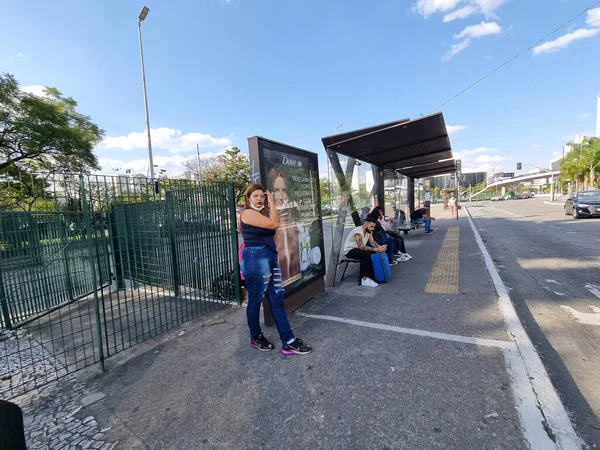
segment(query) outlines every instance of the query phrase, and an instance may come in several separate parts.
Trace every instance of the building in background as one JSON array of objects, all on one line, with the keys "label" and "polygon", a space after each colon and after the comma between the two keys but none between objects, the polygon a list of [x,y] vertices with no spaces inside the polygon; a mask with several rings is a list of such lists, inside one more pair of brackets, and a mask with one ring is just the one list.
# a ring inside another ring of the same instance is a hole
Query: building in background
[{"label": "building in background", "polygon": [[[444,174],[423,179],[423,183],[424,181],[429,180],[431,190],[436,188],[443,189],[453,188],[457,185],[453,178],[453,174]],[[463,173],[459,181],[463,182],[463,180],[468,184],[474,186],[483,182],[486,180],[487,172],[472,172],[470,173]]]}]

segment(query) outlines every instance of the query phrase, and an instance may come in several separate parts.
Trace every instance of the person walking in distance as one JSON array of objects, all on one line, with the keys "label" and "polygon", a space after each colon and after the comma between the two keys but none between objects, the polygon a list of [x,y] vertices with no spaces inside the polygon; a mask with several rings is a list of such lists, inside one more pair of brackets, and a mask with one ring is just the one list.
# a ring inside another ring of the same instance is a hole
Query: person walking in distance
[{"label": "person walking in distance", "polygon": [[294,336],[284,308],[283,283],[274,236],[279,226],[279,215],[275,207],[275,201],[273,195],[258,184],[252,184],[247,189],[244,196],[245,204],[244,209],[240,215],[240,224],[245,247],[242,252],[241,271],[244,277],[248,294],[247,319],[251,337],[251,346],[262,351],[270,351],[275,347],[269,342],[261,331],[259,318],[261,304],[266,291],[274,321],[278,330],[282,345],[282,353],[286,355],[311,353],[312,348],[300,339]]},{"label": "person walking in distance", "polygon": [[451,213],[454,218],[456,215],[457,206],[457,202],[455,197],[453,193],[450,198],[448,203],[451,209]]},{"label": "person walking in distance", "polygon": [[349,258],[360,260],[360,268],[361,286],[376,287],[379,285],[372,278],[373,270],[371,256],[372,252],[387,252],[387,247],[378,245],[373,238],[372,234],[375,228],[375,221],[368,216],[362,226],[355,227],[349,234],[346,239],[344,247],[344,254]]}]

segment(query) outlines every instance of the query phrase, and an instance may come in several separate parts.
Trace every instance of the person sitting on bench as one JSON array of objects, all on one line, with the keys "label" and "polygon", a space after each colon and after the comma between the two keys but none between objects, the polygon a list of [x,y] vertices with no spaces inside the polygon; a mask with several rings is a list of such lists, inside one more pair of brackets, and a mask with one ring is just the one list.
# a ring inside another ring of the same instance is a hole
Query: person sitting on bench
[{"label": "person sitting on bench", "polygon": [[428,211],[425,207],[420,209],[416,209],[410,216],[412,221],[416,224],[421,224],[421,223],[425,224],[425,234],[432,234],[435,230],[431,228],[431,221],[436,219],[428,215]]},{"label": "person sitting on bench", "polygon": [[368,217],[369,217],[376,222],[375,230],[373,234],[374,239],[378,244],[387,246],[388,258],[390,265],[397,265],[397,260],[406,261],[410,258],[404,256],[405,252],[399,253],[397,243],[394,237],[389,235],[384,229],[379,221],[379,219],[383,217],[383,210],[380,206],[376,206],[371,212]]},{"label": "person sitting on bench", "polygon": [[346,239],[344,247],[344,253],[347,258],[360,260],[360,268],[361,286],[376,287],[379,285],[371,278],[373,271],[371,257],[372,252],[385,252],[387,247],[378,245],[373,238],[372,234],[375,227],[375,223],[371,218],[367,217],[363,225],[355,228],[350,232]]}]

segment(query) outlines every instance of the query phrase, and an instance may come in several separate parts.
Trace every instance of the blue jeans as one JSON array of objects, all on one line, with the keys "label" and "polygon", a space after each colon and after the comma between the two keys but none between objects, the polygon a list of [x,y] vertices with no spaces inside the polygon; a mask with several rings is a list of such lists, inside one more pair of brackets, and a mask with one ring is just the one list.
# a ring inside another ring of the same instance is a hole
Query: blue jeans
[{"label": "blue jeans", "polygon": [[414,223],[419,224],[425,224],[425,232],[427,232],[431,230],[431,219],[427,218],[422,218],[414,220]]},{"label": "blue jeans", "polygon": [[383,236],[379,234],[373,239],[380,245],[387,245],[387,251],[388,259],[390,263],[396,260],[394,256],[397,252],[397,246],[396,242],[394,238],[389,236]]},{"label": "blue jeans", "polygon": [[258,247],[245,247],[242,254],[241,271],[245,278],[246,287],[248,294],[247,318],[252,340],[256,338],[261,332],[259,316],[261,304],[266,291],[273,318],[279,332],[280,339],[285,343],[294,338],[284,307],[284,299],[281,270],[279,266],[277,253],[265,246]]}]

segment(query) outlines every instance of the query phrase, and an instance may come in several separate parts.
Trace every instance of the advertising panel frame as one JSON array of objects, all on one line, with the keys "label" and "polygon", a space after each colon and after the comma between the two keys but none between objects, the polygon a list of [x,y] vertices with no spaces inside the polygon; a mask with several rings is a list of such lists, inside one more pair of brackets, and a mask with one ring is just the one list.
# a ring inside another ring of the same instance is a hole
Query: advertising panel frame
[{"label": "advertising panel frame", "polygon": [[[260,184],[266,189],[270,189],[268,179],[268,171],[280,166],[273,164],[270,154],[277,155],[295,156],[310,161],[310,167],[315,171],[315,179],[310,181],[314,211],[316,215],[312,219],[304,222],[299,220],[301,231],[297,235],[304,237],[300,241],[309,246],[306,251],[299,249],[299,258],[303,273],[301,278],[284,286],[285,305],[287,310],[295,310],[313,297],[323,292],[325,285],[324,281],[326,268],[324,246],[323,226],[321,206],[321,195],[320,191],[318,154],[306,150],[259,136],[252,136],[248,140],[252,182]],[[313,264],[309,261],[304,261],[302,255],[314,255],[320,255],[320,264]],[[270,310],[267,300],[264,304],[265,314],[265,323],[270,317]],[[294,277],[298,277],[297,268],[289,271],[295,273]],[[304,273],[308,271],[311,277],[305,279]],[[310,220],[310,226],[304,231],[305,226]],[[287,270],[282,267],[282,276]],[[282,266],[282,258],[280,253],[280,266]],[[322,269],[315,268],[320,265]],[[289,280],[284,279],[284,284]],[[319,247],[319,251],[313,249]]]}]

